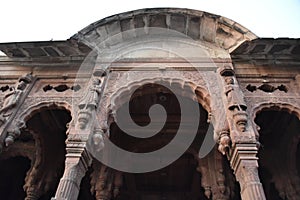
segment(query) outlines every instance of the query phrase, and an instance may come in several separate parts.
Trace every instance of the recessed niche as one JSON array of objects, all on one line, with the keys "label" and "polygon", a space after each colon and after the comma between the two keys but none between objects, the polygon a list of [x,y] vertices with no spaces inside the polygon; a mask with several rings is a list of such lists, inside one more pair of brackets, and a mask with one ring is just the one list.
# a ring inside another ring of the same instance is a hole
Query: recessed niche
[{"label": "recessed niche", "polygon": [[277,90],[282,91],[286,93],[288,92],[288,87],[282,84],[278,86],[274,87],[276,86],[266,83],[263,84],[259,86],[257,86],[249,84],[246,87],[246,89],[251,92],[253,92],[257,90],[260,90],[267,93],[272,93]]},{"label": "recessed niche", "polygon": [[43,87],[43,91],[45,92],[49,91],[54,90],[57,92],[64,92],[68,90],[72,90],[76,92],[81,89],[81,86],[77,84],[78,85],[69,86],[65,84],[61,84],[56,86],[54,86],[47,84],[49,85],[47,85]]}]

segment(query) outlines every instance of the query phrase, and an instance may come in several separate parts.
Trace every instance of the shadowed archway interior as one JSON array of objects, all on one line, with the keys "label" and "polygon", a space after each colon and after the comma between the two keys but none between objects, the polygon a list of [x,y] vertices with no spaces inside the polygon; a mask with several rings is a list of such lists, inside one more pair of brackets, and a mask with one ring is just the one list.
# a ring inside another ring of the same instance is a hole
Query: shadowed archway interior
[{"label": "shadowed archway interior", "polygon": [[260,166],[259,171],[260,176],[266,195],[267,199],[278,200],[291,200],[299,197],[300,187],[299,170],[300,153],[299,155],[300,122],[296,115],[280,110],[270,108],[272,109],[263,110],[257,114],[255,121],[260,128],[259,135],[260,133],[260,139],[261,147],[259,153],[259,162]]},{"label": "shadowed archway interior", "polygon": [[24,190],[23,191],[23,186],[25,183],[26,172],[30,169],[30,165],[31,163],[29,159],[25,157],[19,156],[15,157],[13,157],[3,160],[0,161],[0,192],[1,198],[4,197],[4,199],[9,200],[23,200],[26,196],[26,194]]},{"label": "shadowed archway interior", "polygon": [[[0,193],[4,193],[0,197],[7,200],[21,200],[31,198],[30,196],[34,196],[41,200],[48,200],[54,196],[59,181],[64,169],[66,132],[67,128],[66,125],[71,119],[70,111],[54,108],[47,108],[35,113],[35,114],[26,121],[27,128],[21,132],[20,137],[0,156],[9,159],[1,160],[0,173],[5,175],[1,176],[0,183],[1,186]],[[15,184],[8,190],[4,189],[3,182],[4,185]],[[20,156],[25,155],[26,158]],[[7,179],[3,177],[7,175]]]},{"label": "shadowed archway interior", "polygon": [[[39,199],[44,200],[49,199],[54,196],[57,187],[60,179],[63,173],[64,167],[65,156],[66,152],[65,149],[66,131],[67,129],[66,124],[71,120],[71,116],[69,111],[65,110],[55,109],[51,109],[45,110],[35,114],[32,118],[28,120],[27,124],[28,128],[32,130],[35,135],[35,139],[39,140],[39,146],[35,148],[40,148],[38,156],[35,161],[35,166],[38,165],[37,172],[34,173],[36,180],[31,181],[34,186],[36,182],[42,181],[38,184],[41,185],[43,193]],[[32,169],[31,173],[35,172]]]},{"label": "shadowed archway interior", "polygon": [[[200,172],[199,164],[205,166],[212,165],[204,176],[218,177],[213,170],[216,169],[215,163],[220,162],[221,167],[226,177],[224,184],[235,187],[235,181],[229,168],[223,160],[221,155],[218,161],[213,160],[221,154],[213,149],[212,152],[203,159],[199,159],[197,156],[209,126],[207,120],[208,112],[198,103],[200,114],[200,121],[195,121],[195,116],[190,115],[185,123],[197,123],[198,127],[197,134],[192,143],[184,154],[174,162],[168,166],[156,171],[145,173],[122,173],[122,184],[119,195],[112,199],[123,200],[169,200],[167,199],[178,200],[190,199],[197,200],[206,200],[211,198],[207,197],[211,195],[211,187],[204,189],[203,184],[209,184],[214,185],[214,183],[205,183],[202,179],[202,175]],[[169,89],[157,84],[146,84],[137,89],[132,96],[129,102],[128,101],[131,116],[134,122],[140,126],[144,126],[150,123],[149,112],[150,107],[155,104],[159,104],[163,106],[167,114],[167,118],[164,127],[154,136],[147,138],[138,138],[127,134],[118,127],[117,123],[113,123],[110,128],[111,132],[110,138],[117,146],[129,151],[142,153],[157,150],[168,144],[174,137],[177,133],[181,120],[180,102],[190,104],[195,102],[187,98],[179,96],[175,96]],[[230,195],[225,191],[233,200],[239,199],[239,190],[232,191]],[[117,113],[127,108],[128,105],[123,105]],[[186,133],[188,138],[190,133],[188,131]],[[130,125],[128,125],[127,130],[130,130]],[[213,194],[217,198],[217,194]]]}]

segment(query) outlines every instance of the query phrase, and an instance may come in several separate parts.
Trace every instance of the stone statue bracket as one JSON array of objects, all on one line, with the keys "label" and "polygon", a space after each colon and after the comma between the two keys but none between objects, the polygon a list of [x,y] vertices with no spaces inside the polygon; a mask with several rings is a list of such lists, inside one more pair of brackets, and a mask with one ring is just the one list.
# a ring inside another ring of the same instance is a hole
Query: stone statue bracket
[{"label": "stone statue bracket", "polygon": [[85,94],[82,98],[78,105],[79,110],[78,113],[78,117],[77,124],[80,129],[85,129],[93,117],[93,112],[95,112],[98,106],[99,101],[100,99],[100,95],[102,91],[101,86],[102,88],[102,83],[101,79],[95,78],[94,78],[91,85],[87,90]]},{"label": "stone statue bracket", "polygon": [[6,138],[5,139],[5,143],[6,147],[10,146],[13,142],[14,144],[15,139],[20,136],[21,132],[22,129],[26,128],[26,125],[24,121],[17,121],[15,125],[12,126],[12,128],[8,129]]},{"label": "stone statue bracket", "polygon": [[31,74],[27,74],[23,76],[19,78],[19,79],[15,86],[11,87],[9,91],[4,97],[4,102],[2,107],[0,110],[0,115],[3,117],[8,116],[12,113],[8,114],[7,115],[7,111],[8,111],[15,107],[19,102],[22,95],[28,84],[32,82],[32,76]]},{"label": "stone statue bracket", "polygon": [[247,110],[247,106],[243,98],[243,96],[238,85],[236,83],[235,85],[234,77],[232,76],[227,76],[223,78],[226,84],[225,87],[225,95],[227,99],[228,106],[228,110],[232,112],[232,116],[235,124],[237,128],[240,132],[245,132],[247,127],[247,122],[248,116],[246,110]]},{"label": "stone statue bracket", "polygon": [[223,131],[218,135],[220,135],[219,138],[219,143],[218,150],[224,155],[228,155],[230,149],[231,141],[229,134],[229,131]]},{"label": "stone statue bracket", "polygon": [[92,137],[93,141],[93,145],[96,151],[99,152],[104,148],[104,131],[103,133],[102,129],[95,129],[94,133]]},{"label": "stone statue bracket", "polygon": [[88,150],[91,154],[93,156],[97,159],[97,156],[102,156],[102,150],[104,149],[106,136],[103,130],[102,129],[97,127],[96,129],[95,127],[93,133],[89,135],[89,138],[87,144],[87,148]]}]

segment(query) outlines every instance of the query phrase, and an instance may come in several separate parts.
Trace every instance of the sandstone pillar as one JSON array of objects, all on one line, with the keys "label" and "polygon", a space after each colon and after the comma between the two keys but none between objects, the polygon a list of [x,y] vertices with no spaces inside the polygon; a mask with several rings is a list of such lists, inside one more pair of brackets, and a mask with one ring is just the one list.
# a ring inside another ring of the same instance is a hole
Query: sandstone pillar
[{"label": "sandstone pillar", "polygon": [[[223,87],[223,102],[226,109],[226,116],[230,135],[221,136],[219,143],[219,149],[224,155],[226,153],[237,180],[240,184],[241,190],[241,196],[243,200],[266,200],[263,188],[258,175],[258,160],[257,155],[259,143],[258,140],[258,136],[253,128],[248,116],[247,104],[245,102],[243,93],[234,74],[233,65],[227,64],[217,70],[221,76],[220,77],[220,82]],[[228,144],[231,139],[231,146]],[[225,146],[228,150],[224,151]]]},{"label": "sandstone pillar", "polygon": [[259,178],[258,171],[258,161],[257,163],[258,158],[256,156],[257,152],[257,148],[255,144],[236,144],[236,146],[234,147],[230,162],[233,169],[235,173],[237,181],[240,183],[241,191],[241,196],[243,200],[266,200],[263,188]]},{"label": "sandstone pillar", "polygon": [[51,199],[54,200],[76,200],[78,197],[80,186],[81,181],[85,174],[88,168],[88,167],[91,163],[91,158],[85,148],[85,143],[83,139],[78,139],[78,141],[70,141],[70,138],[68,138],[67,147],[67,152],[65,164],[65,169],[63,177],[61,179],[54,198]]}]

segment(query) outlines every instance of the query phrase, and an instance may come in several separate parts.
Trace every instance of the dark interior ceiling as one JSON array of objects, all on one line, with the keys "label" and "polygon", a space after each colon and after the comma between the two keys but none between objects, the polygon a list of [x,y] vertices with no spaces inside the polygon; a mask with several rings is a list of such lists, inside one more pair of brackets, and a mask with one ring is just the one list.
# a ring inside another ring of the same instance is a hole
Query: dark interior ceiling
[{"label": "dark interior ceiling", "polygon": [[[206,199],[201,188],[200,173],[196,171],[197,166],[197,162],[192,154],[184,153],[177,161],[162,169],[152,172],[139,174],[123,173],[123,184],[119,198],[121,200],[156,200],[171,199],[175,200],[192,199]],[[169,143],[175,135],[178,129],[180,121],[180,107],[179,102],[174,94],[166,88],[162,86],[149,84],[140,89],[136,90],[132,98],[129,103],[130,113],[133,120],[139,125],[147,125],[150,121],[148,114],[150,107],[155,104],[159,104],[163,106],[167,113],[167,120],[165,125],[161,131],[154,136],[142,139],[131,136],[125,133],[114,123],[111,127],[111,138],[114,143],[120,147],[129,151],[138,152],[150,152],[161,148]],[[202,117],[199,122],[193,121],[193,116],[190,116],[188,123],[199,123],[199,128],[198,133],[191,147],[197,151],[200,147],[208,127],[207,121],[207,113],[199,103],[199,107]],[[190,103],[191,100],[185,99],[185,103]]]}]

